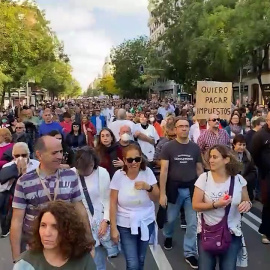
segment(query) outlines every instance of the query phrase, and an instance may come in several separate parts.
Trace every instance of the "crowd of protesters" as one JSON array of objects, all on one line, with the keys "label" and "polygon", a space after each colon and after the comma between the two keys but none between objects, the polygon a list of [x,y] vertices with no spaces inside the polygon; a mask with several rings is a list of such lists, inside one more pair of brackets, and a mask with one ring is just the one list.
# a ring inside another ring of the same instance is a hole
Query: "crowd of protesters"
[{"label": "crowd of protesters", "polygon": [[[262,223],[259,231],[262,235],[262,243],[270,245],[270,146],[270,115],[268,106],[260,106],[253,102],[241,107],[233,106],[230,119],[221,119],[213,113],[208,119],[196,119],[196,105],[186,101],[178,102],[171,99],[153,100],[107,99],[81,98],[83,99],[58,100],[43,102],[38,105],[10,107],[0,113],[0,212],[2,238],[10,236],[11,247],[15,270],[52,269],[106,269],[106,264],[123,252],[128,270],[143,270],[148,243],[157,244],[158,228],[163,230],[165,250],[171,250],[174,245],[174,224],[181,212],[181,228],[186,228],[183,244],[184,258],[192,269],[215,270],[218,262],[220,269],[234,270],[239,263],[245,265],[241,250],[245,247],[241,224],[242,215],[251,209],[253,199],[263,202]],[[155,208],[158,202],[160,206],[156,217]]]}]

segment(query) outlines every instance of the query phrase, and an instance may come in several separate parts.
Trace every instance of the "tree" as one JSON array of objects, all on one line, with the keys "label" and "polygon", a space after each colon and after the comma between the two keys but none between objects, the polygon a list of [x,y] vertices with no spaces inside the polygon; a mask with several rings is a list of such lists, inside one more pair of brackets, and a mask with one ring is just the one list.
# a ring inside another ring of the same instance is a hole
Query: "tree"
[{"label": "tree", "polygon": [[237,69],[233,60],[227,43],[230,36],[231,19],[234,13],[235,0],[211,0],[207,1],[199,0],[184,0],[180,2],[173,0],[166,0],[156,7],[154,14],[158,21],[164,23],[167,28],[166,32],[160,39],[163,45],[165,53],[165,62],[169,63],[165,66],[167,77],[185,86],[185,89],[195,90],[196,80],[210,79],[223,81],[232,80],[235,76]]},{"label": "tree", "polygon": [[100,91],[104,93],[106,95],[117,95],[119,94],[119,90],[116,86],[116,82],[113,76],[112,75],[108,75],[108,76],[103,77],[100,82],[99,87]]},{"label": "tree", "polygon": [[246,0],[244,1],[239,1],[236,7],[235,26],[233,30],[231,45],[235,59],[238,59],[242,66],[248,65],[249,66],[253,66],[250,71],[257,76],[264,100],[266,97],[264,86],[262,82],[262,73],[265,71],[269,71],[269,59],[270,27],[269,29],[270,21],[270,2],[267,0]]},{"label": "tree", "polygon": [[86,92],[85,95],[91,97],[93,97],[100,96],[101,92],[100,94],[100,90],[96,89],[93,89],[89,87]]},{"label": "tree", "polygon": [[[161,65],[159,60],[157,51],[149,41],[147,37],[143,36],[135,39],[125,41],[112,50],[111,56],[113,64],[115,68],[114,76],[116,83],[116,87],[119,88],[120,94],[125,97],[146,97],[148,91],[149,85],[145,82],[149,79],[150,75],[157,75],[157,73],[160,73],[159,68]],[[148,77],[144,77],[139,71],[142,66],[144,70],[144,73],[149,75]]]},{"label": "tree", "polygon": [[[61,94],[66,88],[61,86],[65,85],[63,78],[59,79],[59,73],[63,73],[71,72],[71,68],[67,65],[69,61],[68,57],[64,52],[62,43],[58,41],[57,36],[49,29],[49,23],[45,18],[45,13],[40,11],[36,5],[27,1],[21,4],[11,1],[0,1],[0,30],[1,34],[0,39],[0,70],[9,79],[2,81],[3,87],[1,104],[3,106],[5,94],[9,89],[19,87],[22,85],[26,85],[26,81],[29,79],[28,74],[32,74],[34,69],[41,71],[40,67],[44,66],[55,65],[57,72],[56,71],[57,78],[53,77],[52,72],[46,78],[44,75],[40,83],[43,84],[44,82],[48,85],[42,85],[42,87],[50,86],[50,91],[59,91]],[[68,83],[72,81],[70,73]],[[59,81],[62,83],[58,89]],[[56,86],[52,86],[55,81]],[[57,89],[52,88],[57,86]],[[66,78],[68,76],[61,76]]]},{"label": "tree", "polygon": [[36,66],[29,68],[26,74],[27,78],[33,78],[39,86],[41,86],[47,89],[52,97],[55,97],[59,95],[63,95],[66,91],[66,94],[72,94],[71,92],[72,86],[74,82],[71,73],[72,69],[70,65],[62,61],[51,61],[43,62]]},{"label": "tree", "polygon": [[243,1],[231,0],[184,0],[180,1],[172,0],[163,0],[161,4],[157,0],[157,8],[152,12],[158,22],[164,23],[167,28],[165,34],[161,36],[160,41],[164,48],[165,66],[167,77],[191,89],[195,89],[196,81],[208,79],[223,81],[234,81],[238,79],[239,69],[248,66],[255,66],[255,70],[250,70],[256,74],[263,96],[265,97],[264,85],[262,83],[262,72],[269,71],[269,45],[270,30],[269,26],[270,14],[270,2],[267,0],[247,0]]}]

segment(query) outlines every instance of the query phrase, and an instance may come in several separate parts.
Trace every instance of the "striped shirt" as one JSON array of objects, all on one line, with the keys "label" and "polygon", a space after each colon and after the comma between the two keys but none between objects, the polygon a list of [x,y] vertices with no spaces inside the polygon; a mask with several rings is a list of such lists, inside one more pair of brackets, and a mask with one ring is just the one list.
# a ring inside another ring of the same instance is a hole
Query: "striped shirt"
[{"label": "striped shirt", "polygon": [[[40,209],[46,206],[49,201],[49,199],[42,185],[38,174],[36,170],[34,170],[22,176],[17,182],[12,206],[17,209],[25,209],[25,215],[23,225],[23,233],[30,233],[32,228],[35,217],[38,215]],[[82,201],[82,196],[80,190],[77,174],[71,170],[67,169],[68,170],[59,169],[56,174],[45,178],[41,175],[44,180],[46,186],[50,192],[52,200],[54,197],[54,190],[56,183],[57,178],[59,175],[59,188],[58,193],[56,199],[71,202],[75,202]]]}]

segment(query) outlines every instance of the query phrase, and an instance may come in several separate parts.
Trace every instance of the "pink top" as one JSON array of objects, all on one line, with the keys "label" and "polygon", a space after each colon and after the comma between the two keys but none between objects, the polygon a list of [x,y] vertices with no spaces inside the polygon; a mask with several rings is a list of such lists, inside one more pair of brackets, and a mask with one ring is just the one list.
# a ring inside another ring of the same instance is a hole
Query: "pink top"
[{"label": "pink top", "polygon": [[12,148],[14,144],[13,143],[10,143],[6,144],[7,145],[1,147],[0,145],[0,169],[1,169],[3,165],[9,162],[10,161],[2,160],[4,154],[8,149]]}]

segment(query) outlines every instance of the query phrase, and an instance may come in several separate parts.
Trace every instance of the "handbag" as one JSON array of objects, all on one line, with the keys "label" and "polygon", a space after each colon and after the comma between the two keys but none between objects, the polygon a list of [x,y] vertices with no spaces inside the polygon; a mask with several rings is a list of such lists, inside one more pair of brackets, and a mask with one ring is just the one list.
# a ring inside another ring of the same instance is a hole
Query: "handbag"
[{"label": "handbag", "polygon": [[164,225],[167,221],[167,205],[166,208],[163,208],[160,204],[157,214],[156,221],[159,229],[163,229]]},{"label": "handbag", "polygon": [[[219,255],[225,252],[229,249],[232,239],[232,235],[229,229],[228,224],[228,215],[231,207],[230,203],[225,209],[225,214],[221,221],[218,224],[210,226],[205,223],[203,212],[201,215],[201,224],[202,228],[201,233],[201,244],[203,249],[208,252],[214,255]],[[233,175],[231,178],[229,191],[229,195],[232,196],[233,194],[234,188],[235,178]]]}]

